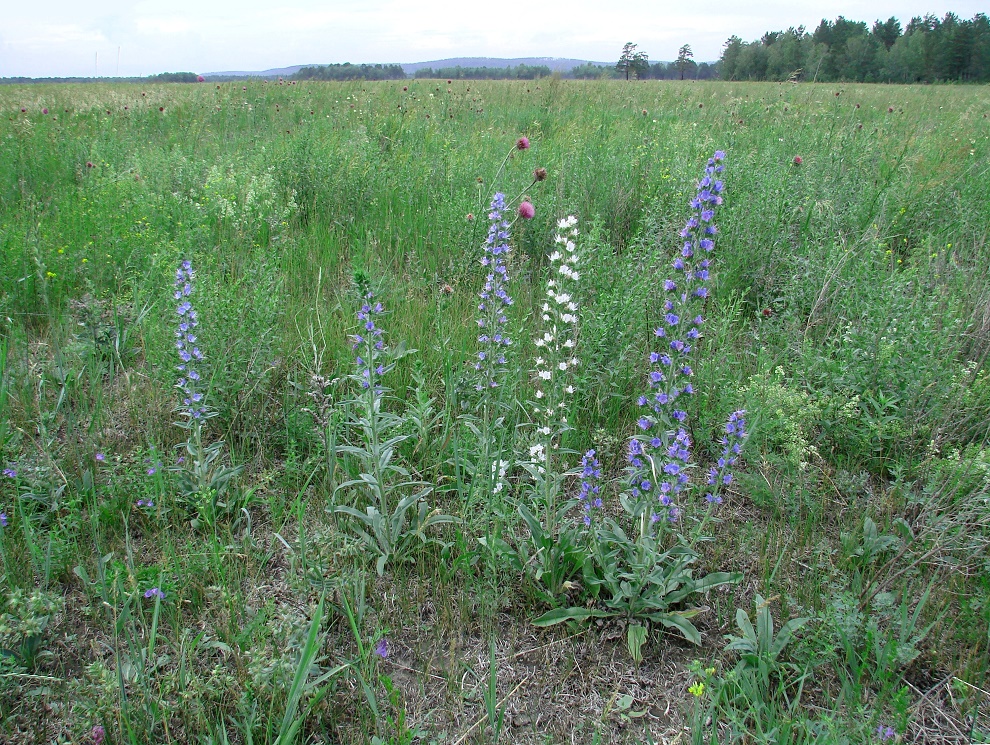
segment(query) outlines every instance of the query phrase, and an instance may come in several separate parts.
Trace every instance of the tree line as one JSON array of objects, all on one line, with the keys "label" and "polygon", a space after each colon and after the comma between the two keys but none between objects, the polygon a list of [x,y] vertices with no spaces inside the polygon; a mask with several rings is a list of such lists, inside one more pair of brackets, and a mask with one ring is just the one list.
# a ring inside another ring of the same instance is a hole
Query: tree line
[{"label": "tree line", "polygon": [[965,21],[950,12],[941,19],[933,15],[912,18],[903,30],[898,19],[891,17],[885,22],[878,20],[870,28],[866,22],[848,20],[840,15],[834,22],[824,18],[812,34],[803,27],[765,33],[761,39],[746,43],[737,36],[729,37],[717,67],[722,80],[756,80],[785,81],[926,83],[941,82],[990,82],[990,20],[983,12]]},{"label": "tree line", "polygon": [[689,43],[677,50],[677,59],[672,62],[656,62],[651,65],[649,54],[639,49],[639,45],[628,41],[622,48],[622,53],[615,65],[613,77],[625,77],[625,80],[647,78],[655,80],[682,80],[686,79],[703,80],[718,77],[717,67],[702,61],[700,65],[693,60],[694,54]]},{"label": "tree line", "polygon": [[[680,79],[703,80],[717,79],[717,64],[705,62],[697,63],[690,59],[687,66],[682,70],[678,65],[678,61],[648,63],[634,73],[635,79],[672,80]],[[579,79],[625,79],[625,71],[617,69],[615,65],[596,65],[592,63],[587,63],[571,69],[564,77]]]},{"label": "tree line", "polygon": [[464,67],[460,66],[433,68],[421,68],[414,73],[414,78],[444,79],[492,80],[497,79],[530,80],[549,76],[553,73],[548,66],[519,64],[513,67]]},{"label": "tree line", "polygon": [[0,78],[0,84],[60,83],[193,83],[200,82],[198,73],[186,72],[167,72],[154,75],[146,76],[104,77],[78,76],[35,78],[21,76]]},{"label": "tree line", "polygon": [[306,80],[340,81],[363,80],[388,80],[405,79],[406,75],[400,64],[359,64],[343,63],[301,67],[299,71],[290,76],[291,79]]}]

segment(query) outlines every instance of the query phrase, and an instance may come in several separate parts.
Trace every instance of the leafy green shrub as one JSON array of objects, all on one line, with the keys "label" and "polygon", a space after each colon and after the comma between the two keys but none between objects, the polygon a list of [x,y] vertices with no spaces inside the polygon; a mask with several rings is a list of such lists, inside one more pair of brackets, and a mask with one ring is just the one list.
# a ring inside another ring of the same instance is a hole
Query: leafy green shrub
[{"label": "leafy green shrub", "polygon": [[[6,664],[29,671],[34,671],[40,658],[46,654],[43,647],[45,632],[64,606],[64,597],[37,588],[29,593],[20,588],[13,588],[6,596],[3,611],[0,615],[0,656]],[[6,675],[3,680],[9,680]]]},{"label": "leafy green shrub", "polygon": [[785,382],[784,370],[778,366],[772,373],[762,373],[752,377],[739,392],[744,398],[746,409],[752,422],[751,447],[756,447],[758,453],[769,455],[789,468],[805,471],[810,461],[818,454],[815,444],[822,410],[809,393],[794,389]]}]

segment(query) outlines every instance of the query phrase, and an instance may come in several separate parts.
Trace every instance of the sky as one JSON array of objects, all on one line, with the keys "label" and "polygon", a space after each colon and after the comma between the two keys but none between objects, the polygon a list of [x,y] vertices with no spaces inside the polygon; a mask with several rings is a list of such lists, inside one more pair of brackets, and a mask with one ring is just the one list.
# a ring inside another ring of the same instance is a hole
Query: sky
[{"label": "sky", "polygon": [[286,4],[248,0],[35,0],[0,0],[0,77],[103,76],[140,76],[170,71],[257,71],[300,64],[353,63],[407,63],[457,57],[561,57],[602,61],[617,60],[624,42],[633,42],[654,61],[672,61],[681,45],[690,43],[697,61],[716,61],[727,38],[734,34],[749,42],[767,31],[802,25],[813,31],[822,18],[872,21],[895,16],[904,24],[914,15],[955,13],[965,19],[987,10],[986,0],[875,0],[726,0],[704,3],[637,0],[603,4],[602,0],[547,0],[506,4],[437,0],[282,0]]}]

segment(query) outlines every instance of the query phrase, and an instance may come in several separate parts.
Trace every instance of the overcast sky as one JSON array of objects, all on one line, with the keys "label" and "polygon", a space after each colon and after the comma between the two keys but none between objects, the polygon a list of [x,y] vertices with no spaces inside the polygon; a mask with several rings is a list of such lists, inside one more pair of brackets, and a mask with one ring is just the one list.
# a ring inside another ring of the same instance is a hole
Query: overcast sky
[{"label": "overcast sky", "polygon": [[657,1],[545,0],[541,2],[469,3],[440,0],[290,0],[280,6],[258,0],[36,0],[0,0],[0,77],[21,76],[136,76],[168,71],[260,70],[309,63],[415,62],[462,56],[519,57],[565,57],[605,61],[616,60],[624,42],[632,41],[653,60],[672,60],[681,44],[691,44],[697,61],[716,60],[725,41],[733,33],[749,41],[768,31],[803,25],[813,29],[823,17],[868,21],[896,16],[904,24],[914,15],[955,13],[965,19],[988,9],[986,0],[880,0],[865,3],[852,0],[733,0],[711,3]]}]

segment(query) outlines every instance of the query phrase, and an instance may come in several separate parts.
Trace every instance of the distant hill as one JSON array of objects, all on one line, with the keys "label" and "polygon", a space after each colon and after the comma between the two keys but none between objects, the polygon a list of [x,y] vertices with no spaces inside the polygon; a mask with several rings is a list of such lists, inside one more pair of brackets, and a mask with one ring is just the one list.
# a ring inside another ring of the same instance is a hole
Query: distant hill
[{"label": "distant hill", "polygon": [[413,63],[403,63],[401,66],[408,76],[423,68],[434,68],[464,67],[479,68],[483,67],[494,68],[503,68],[516,67],[520,65],[549,67],[553,71],[567,72],[575,67],[586,64],[603,65],[614,65],[614,62],[590,62],[586,60],[563,58],[540,57],[532,58],[508,58],[467,57],[465,58],[453,58]]}]

